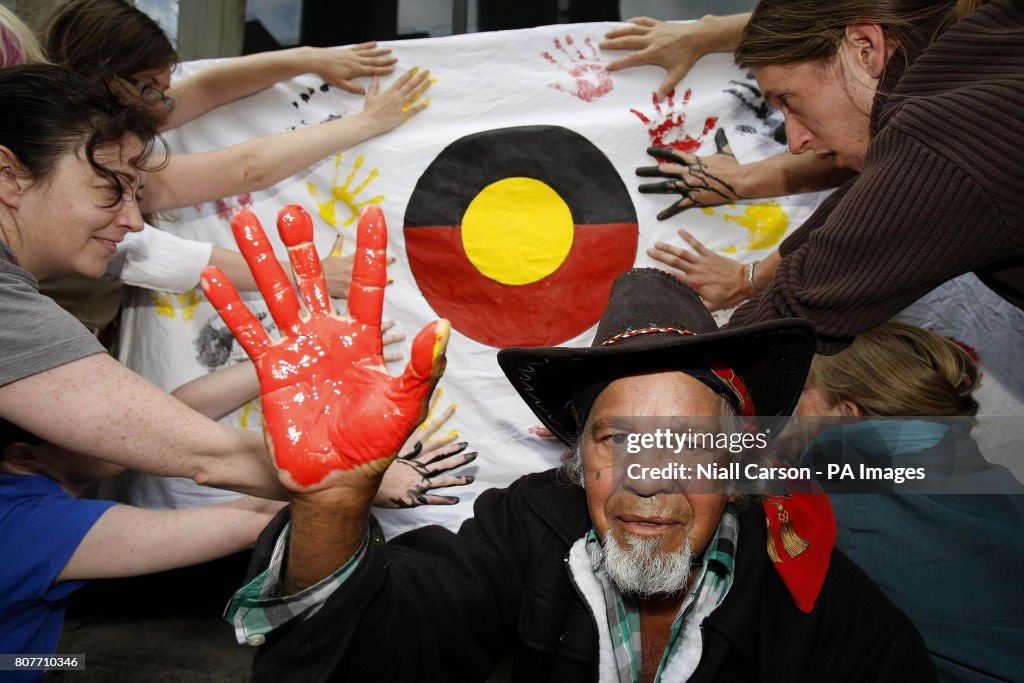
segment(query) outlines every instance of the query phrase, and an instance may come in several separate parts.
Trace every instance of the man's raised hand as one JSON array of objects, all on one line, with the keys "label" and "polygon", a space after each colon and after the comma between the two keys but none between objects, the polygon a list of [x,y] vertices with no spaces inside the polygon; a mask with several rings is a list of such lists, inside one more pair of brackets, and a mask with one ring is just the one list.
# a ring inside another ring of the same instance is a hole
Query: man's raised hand
[{"label": "man's raised hand", "polygon": [[244,209],[234,215],[231,229],[283,338],[273,342],[261,324],[243,303],[231,283],[216,266],[204,269],[201,280],[204,292],[254,362],[260,382],[266,436],[282,483],[293,492],[313,491],[339,485],[375,486],[413,428],[424,418],[429,397],[444,368],[449,323],[444,319],[429,323],[414,339],[410,360],[401,376],[389,375],[382,353],[381,316],[386,278],[386,227],[380,207],[370,205],[360,218],[347,317],[335,313],[313,242],[312,220],[303,208],[290,204],[278,214],[278,229],[289,253],[302,303],[276,258],[261,225],[252,212]]}]

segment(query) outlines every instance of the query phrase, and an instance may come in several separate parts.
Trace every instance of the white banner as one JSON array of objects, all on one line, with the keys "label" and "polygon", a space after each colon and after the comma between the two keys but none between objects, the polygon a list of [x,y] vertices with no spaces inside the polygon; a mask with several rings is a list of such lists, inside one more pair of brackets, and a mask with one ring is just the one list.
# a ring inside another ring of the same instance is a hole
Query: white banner
[{"label": "white banner", "polygon": [[[803,195],[688,211],[661,223],[655,217],[673,197],[638,194],[635,167],[654,165],[645,149],[655,143],[707,154],[715,152],[714,134],[723,128],[739,160],[745,164],[786,149],[778,140],[782,116],[762,102],[755,82],[733,66],[730,54],[712,55],[700,61],[670,99],[656,103],[651,96],[665,72],[648,66],[611,74],[601,65],[614,57],[595,48],[611,24],[578,24],[390,43],[401,71],[416,66],[431,69],[430,107],[396,130],[336,155],[266,191],[183,209],[160,227],[179,235],[235,249],[228,218],[238,206],[252,208],[276,243],[275,214],[286,203],[301,203],[314,217],[317,245],[323,255],[339,233],[345,236],[345,254],[354,248],[357,211],[369,202],[382,206],[389,226],[389,254],[396,256],[383,312],[410,338],[440,310],[454,321],[441,402],[459,404],[450,426],[481,455],[470,469],[478,475],[474,485],[449,492],[462,497],[460,505],[381,514],[389,534],[431,520],[454,526],[470,514],[475,493],[556,464],[563,448],[526,432],[539,423],[510,387],[495,362],[496,347],[532,340],[547,344],[589,345],[597,315],[589,299],[605,297],[614,268],[656,265],[644,252],[657,240],[680,243],[676,230],[683,226],[710,247],[746,261],[765,257],[810,214],[823,195]],[[131,367],[167,390],[245,357],[198,288],[183,295],[135,290],[124,318],[123,360]],[[166,137],[175,152],[200,152],[358,112],[362,100],[308,75],[211,112]],[[934,322],[991,358],[1020,366],[1020,311],[1002,311],[1002,326],[1017,333],[1010,338],[968,327],[946,300],[929,305],[916,322]],[[199,501],[191,481],[135,477],[134,501],[174,507]],[[993,414],[1020,414],[1021,383],[988,368],[987,387],[1000,402]],[[258,430],[262,419],[257,399],[224,420],[229,425]],[[542,223],[564,206],[573,214],[568,231]],[[525,216],[522,235],[497,219],[511,211]],[[503,198],[530,197],[529,207],[502,205]],[[484,218],[463,221],[469,200]],[[243,297],[259,312],[266,313],[258,293]],[[204,67],[198,62],[181,65],[177,78]],[[444,253],[437,239],[456,239]],[[597,239],[589,229],[609,229]]]}]

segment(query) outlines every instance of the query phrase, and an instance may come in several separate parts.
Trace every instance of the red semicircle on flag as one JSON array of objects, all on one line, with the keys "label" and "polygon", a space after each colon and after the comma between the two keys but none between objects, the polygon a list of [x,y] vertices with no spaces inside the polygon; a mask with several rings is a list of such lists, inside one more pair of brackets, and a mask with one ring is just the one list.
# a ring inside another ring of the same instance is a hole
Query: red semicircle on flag
[{"label": "red semicircle on flag", "polygon": [[533,126],[485,131],[460,138],[443,150],[418,180],[406,210],[404,234],[409,264],[421,292],[438,316],[448,318],[457,331],[481,343],[495,347],[556,345],[581,334],[601,318],[615,277],[634,265],[638,241],[637,219],[627,189],[608,159],[585,137],[561,127]]}]

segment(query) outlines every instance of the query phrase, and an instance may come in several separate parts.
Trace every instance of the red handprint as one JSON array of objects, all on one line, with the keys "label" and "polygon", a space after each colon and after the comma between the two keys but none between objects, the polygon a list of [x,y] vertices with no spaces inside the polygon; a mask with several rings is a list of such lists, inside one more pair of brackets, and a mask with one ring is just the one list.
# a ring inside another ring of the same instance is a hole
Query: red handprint
[{"label": "red handprint", "polygon": [[231,221],[234,235],[283,338],[274,343],[219,268],[209,267],[203,271],[202,285],[207,296],[255,364],[260,383],[265,424],[282,484],[295,492],[328,486],[332,475],[358,469],[373,477],[383,473],[411,431],[426,415],[427,400],[443,371],[449,326],[445,319],[430,323],[416,336],[408,365],[401,376],[391,377],[382,357],[381,316],[386,278],[386,227],[380,207],[368,206],[360,219],[349,302],[349,316],[341,317],[333,309],[314,244],[311,218],[300,206],[286,206],[278,215],[278,229],[287,249],[306,311],[302,311],[295,290],[277,260],[259,221],[251,211],[241,209]]},{"label": "red handprint", "polygon": [[657,93],[651,94],[655,113],[650,117],[635,109],[629,110],[647,125],[652,147],[669,147],[688,153],[695,153],[700,147],[704,137],[714,128],[718,121],[718,117],[710,116],[705,120],[702,132],[694,138],[685,129],[685,108],[692,96],[692,90],[687,88],[678,107],[674,99],[675,91],[669,91],[665,107],[658,100]]},{"label": "red handprint", "polygon": [[[592,102],[610,92],[614,87],[609,73],[602,63],[589,37],[583,40],[590,53],[589,57],[577,46],[571,35],[566,35],[564,46],[561,39],[554,39],[554,47],[562,54],[558,59],[546,50],[542,56],[574,79],[573,88],[568,88],[559,83],[548,83],[549,87],[568,93],[586,102]],[[560,59],[568,61],[564,63]]]},{"label": "red handprint", "polygon": [[217,199],[215,202],[217,216],[225,221],[229,220],[236,209],[245,209],[250,207],[253,202],[251,194],[247,192],[234,197]]}]

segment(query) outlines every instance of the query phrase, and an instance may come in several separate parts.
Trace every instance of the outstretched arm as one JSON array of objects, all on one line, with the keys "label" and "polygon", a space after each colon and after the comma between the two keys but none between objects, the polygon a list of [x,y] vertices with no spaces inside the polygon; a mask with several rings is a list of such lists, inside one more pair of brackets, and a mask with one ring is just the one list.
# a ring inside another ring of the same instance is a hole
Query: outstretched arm
[{"label": "outstretched arm", "polygon": [[690,208],[713,206],[739,200],[782,196],[835,188],[857,174],[853,171],[837,167],[832,157],[821,159],[812,154],[795,155],[785,152],[751,164],[740,164],[725,144],[717,155],[699,156],[668,148],[650,147],[647,152],[661,163],[655,166],[641,167],[635,171],[640,177],[665,179],[660,181],[641,184],[638,189],[645,194],[677,194],[682,197],[657,215],[659,220],[664,220]]},{"label": "outstretched arm", "polygon": [[355,78],[386,75],[392,72],[397,61],[388,49],[371,42],[348,48],[322,48],[302,47],[256,54],[221,61],[195,74],[172,84],[166,94],[175,100],[175,106],[170,112],[161,129],[167,130],[177,127],[216,107],[252,94],[279,82],[307,73],[316,73],[326,82],[356,94],[363,94],[363,88],[351,81]]},{"label": "outstretched arm", "polygon": [[[410,435],[397,457],[385,473],[374,501],[374,506],[385,508],[406,508],[427,505],[452,505],[460,502],[457,496],[436,494],[434,490],[467,485],[475,480],[475,476],[450,473],[476,459],[476,452],[464,453],[467,442],[453,443],[459,434],[453,430],[438,438],[432,437],[454,414],[456,406],[452,405],[439,414],[430,418]],[[177,388],[171,394],[196,411],[215,420],[237,409],[247,402],[259,396],[259,385],[254,366],[251,362],[243,362],[208,373]],[[384,334],[383,341],[384,346],[405,340],[404,334]],[[401,359],[401,354],[384,354],[388,362]],[[395,324],[391,321],[382,325],[382,332]]]},{"label": "outstretched arm", "polygon": [[204,417],[105,354],[94,354],[0,387],[0,414],[46,441],[136,470],[164,476],[188,477],[201,484],[221,487],[268,497],[281,497],[283,492],[265,458],[265,448],[258,434],[224,427]]},{"label": "outstretched arm", "polygon": [[750,12],[725,16],[708,15],[695,22],[664,22],[645,17],[631,18],[627,25],[609,32],[600,47],[606,50],[631,50],[631,53],[608,64],[606,69],[613,71],[641,65],[654,65],[663,67],[668,72],[657,92],[659,99],[665,98],[686,75],[695,63],[706,54],[713,52],[731,52],[736,49],[743,30],[750,18]]},{"label": "outstretched arm", "polygon": [[284,503],[245,498],[219,505],[175,510],[148,510],[122,505],[113,506],[100,517],[83,539],[54,582],[135,576],[178,568],[213,560],[252,546],[259,534]]},{"label": "outstretched arm", "polygon": [[236,213],[232,228],[283,339],[273,344],[262,325],[240,300],[237,292],[218,269],[208,268],[201,279],[205,293],[254,362],[260,382],[266,434],[280,482],[292,492],[292,531],[284,583],[286,592],[295,593],[323,579],[355,554],[366,536],[369,509],[383,475],[414,427],[424,418],[429,396],[443,371],[449,328],[446,320],[431,322],[416,337],[405,373],[392,378],[383,362],[380,328],[386,273],[386,228],[380,207],[367,207],[360,220],[348,315],[343,317],[333,310],[312,241],[312,220],[303,209],[291,205],[280,212],[278,227],[292,262],[302,303],[280,266],[257,219],[249,210]]},{"label": "outstretched arm", "polygon": [[170,210],[267,188],[318,162],[334,152],[351,147],[397,127],[427,106],[425,102],[414,104],[430,85],[429,72],[412,69],[383,92],[379,92],[379,80],[375,77],[370,87],[363,112],[309,127],[253,139],[233,146],[209,152],[193,154],[175,154],[168,157],[165,167],[147,177],[145,198],[139,202],[144,213]]}]

